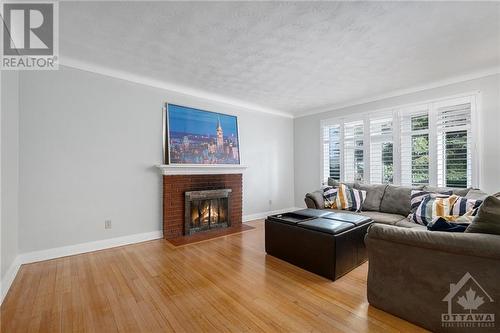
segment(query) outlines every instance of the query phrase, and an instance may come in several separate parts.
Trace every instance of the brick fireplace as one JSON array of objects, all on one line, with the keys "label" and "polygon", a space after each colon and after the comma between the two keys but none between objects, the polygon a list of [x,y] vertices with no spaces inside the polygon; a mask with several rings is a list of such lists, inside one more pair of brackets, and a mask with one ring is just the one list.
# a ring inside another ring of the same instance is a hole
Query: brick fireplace
[{"label": "brick fireplace", "polygon": [[181,175],[163,175],[163,221],[164,239],[170,239],[175,238],[186,234],[185,218],[186,217],[185,204],[185,193],[188,192],[212,190],[230,189],[231,197],[229,210],[231,227],[237,226],[241,226],[242,222],[242,174],[183,174]]}]

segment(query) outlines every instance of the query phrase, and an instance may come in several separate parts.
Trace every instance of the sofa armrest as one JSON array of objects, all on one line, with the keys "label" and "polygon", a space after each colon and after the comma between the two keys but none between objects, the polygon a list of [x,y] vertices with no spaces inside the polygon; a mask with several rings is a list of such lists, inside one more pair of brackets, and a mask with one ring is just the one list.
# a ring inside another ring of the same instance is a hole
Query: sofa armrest
[{"label": "sofa armrest", "polygon": [[500,236],[496,235],[475,233],[457,233],[432,231],[416,228],[403,228],[375,223],[370,227],[366,236],[365,242],[369,243],[373,240],[377,239],[410,246],[451,253],[462,255],[475,256],[496,259],[500,259]]},{"label": "sofa armrest", "polygon": [[[472,278],[496,301],[490,303],[485,297],[485,302],[480,308],[481,313],[493,313],[496,317],[500,316],[500,309],[495,302],[500,298],[500,285],[497,280],[500,275],[500,236],[487,234],[455,233],[440,232],[413,228],[411,229],[374,223],[369,229],[365,238],[369,261],[367,285],[367,297],[370,304],[375,307],[435,332],[461,332],[462,327],[446,329],[443,325],[443,314],[457,313],[453,309],[460,310],[457,299],[465,294],[465,287],[452,295],[452,289],[462,280]],[[484,332],[494,332],[496,328],[493,328]]]},{"label": "sofa armrest", "polygon": [[320,189],[316,191],[312,192],[306,194],[304,199],[307,207],[309,208],[318,209],[324,209],[324,200],[323,193]]}]

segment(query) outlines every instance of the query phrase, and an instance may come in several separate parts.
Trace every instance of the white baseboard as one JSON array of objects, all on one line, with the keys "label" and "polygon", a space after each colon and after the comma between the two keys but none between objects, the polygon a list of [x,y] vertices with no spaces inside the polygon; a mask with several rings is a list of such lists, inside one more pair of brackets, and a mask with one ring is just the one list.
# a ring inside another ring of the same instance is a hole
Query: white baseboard
[{"label": "white baseboard", "polygon": [[90,252],[126,245],[152,240],[162,238],[164,234],[162,230],[131,235],[83,243],[61,247],[38,251],[29,252],[18,255],[13,262],[1,282],[0,304],[2,303],[11,285],[14,280],[21,265],[34,262],[58,258],[73,255]]},{"label": "white baseboard", "polygon": [[243,222],[246,222],[254,220],[259,219],[265,218],[270,215],[279,214],[286,212],[288,212],[298,210],[303,208],[294,207],[290,207],[288,208],[282,209],[264,212],[246,215],[243,216]]},{"label": "white baseboard", "polygon": [[52,259],[67,256],[100,250],[120,246],[142,242],[150,240],[158,239],[163,237],[163,230],[158,230],[158,231],[136,234],[90,242],[44,250],[25,253],[20,255],[23,264]]},{"label": "white baseboard", "polygon": [[10,287],[14,280],[21,265],[20,258],[19,254],[14,260],[4,276],[1,281],[0,304],[1,305]]}]

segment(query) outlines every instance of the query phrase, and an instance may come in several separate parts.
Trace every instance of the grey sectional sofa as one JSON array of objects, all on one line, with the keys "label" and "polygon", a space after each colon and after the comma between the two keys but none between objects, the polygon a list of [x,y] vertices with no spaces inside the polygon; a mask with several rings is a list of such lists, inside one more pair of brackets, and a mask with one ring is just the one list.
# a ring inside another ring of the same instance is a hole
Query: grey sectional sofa
[{"label": "grey sectional sofa", "polygon": [[[360,213],[353,214],[360,214],[371,217],[375,222],[385,224],[409,228],[427,229],[425,227],[411,222],[407,218],[411,211],[410,202],[411,190],[422,190],[432,192],[438,192],[451,191],[455,194],[473,199],[478,199],[486,197],[486,193],[480,190],[467,188],[468,189],[456,188],[442,188],[427,186],[420,186],[414,187],[387,185],[386,184],[376,185],[369,185],[357,183],[344,183],[347,185],[354,188],[366,191],[366,198]],[[324,201],[322,189],[306,194],[305,199],[306,206],[309,208],[324,209]],[[336,181],[332,179],[328,180],[329,185],[336,185]]]},{"label": "grey sectional sofa", "polygon": [[[369,216],[376,222],[369,229],[365,239],[368,255],[369,268],[367,286],[367,298],[371,305],[435,332],[498,332],[500,325],[500,282],[500,235],[472,233],[457,233],[429,231],[423,226],[411,222],[406,218],[410,212],[410,195],[412,188],[392,185],[376,185],[346,184],[367,191],[367,197],[359,214]],[[324,209],[322,190],[306,194],[305,201],[309,208]],[[475,293],[475,298],[481,297],[481,301],[475,309],[464,309],[459,302],[460,297],[466,297],[466,293],[471,288]],[[451,189],[455,194],[475,199],[486,198],[486,193],[473,189]],[[457,315],[492,314],[495,322],[470,322],[471,317],[457,317]],[[436,192],[450,189],[425,187],[416,187],[412,189],[420,189]]]}]

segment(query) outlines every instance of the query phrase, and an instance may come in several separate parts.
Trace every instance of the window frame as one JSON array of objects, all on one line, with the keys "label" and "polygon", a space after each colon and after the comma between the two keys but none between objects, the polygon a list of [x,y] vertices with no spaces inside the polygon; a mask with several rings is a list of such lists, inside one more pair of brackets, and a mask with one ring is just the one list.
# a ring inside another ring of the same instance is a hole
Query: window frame
[{"label": "window frame", "polygon": [[464,99],[469,99],[471,106],[470,125],[471,183],[466,186],[479,187],[481,164],[481,150],[479,149],[480,139],[477,135],[478,133],[478,113],[480,109],[482,96],[480,91],[472,91],[429,100],[399,105],[393,107],[356,113],[345,117],[340,116],[320,120],[320,184],[325,184],[328,178],[325,174],[325,169],[323,128],[326,126],[339,125],[341,129],[340,134],[340,181],[345,181],[344,146],[344,123],[362,120],[364,125],[364,140],[363,144],[364,150],[364,183],[371,184],[371,176],[370,155],[371,151],[370,128],[370,123],[372,119],[383,117],[384,114],[392,113],[393,125],[392,131],[393,139],[393,185],[401,185],[401,120],[403,114],[407,114],[413,110],[422,109],[423,104],[428,106],[429,138],[429,186],[437,186],[437,124],[437,110],[439,105],[455,100]]}]

